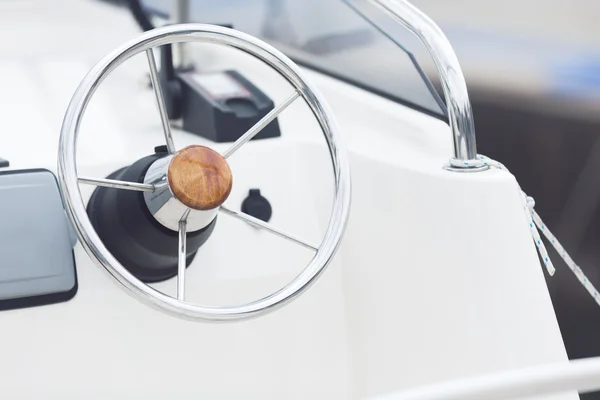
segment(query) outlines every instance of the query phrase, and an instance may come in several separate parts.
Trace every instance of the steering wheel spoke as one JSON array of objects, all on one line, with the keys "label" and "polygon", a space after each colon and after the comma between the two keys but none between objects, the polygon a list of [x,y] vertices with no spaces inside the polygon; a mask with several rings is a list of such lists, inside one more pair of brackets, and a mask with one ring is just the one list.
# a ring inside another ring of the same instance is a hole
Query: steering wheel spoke
[{"label": "steering wheel spoke", "polygon": [[177,287],[177,299],[183,301],[185,300],[185,277],[187,262],[187,237],[186,233],[187,227],[187,219],[191,209],[187,209],[182,218],[179,222],[178,238],[178,264]]},{"label": "steering wheel spoke", "polygon": [[100,178],[78,177],[78,182],[80,183],[97,186],[104,187],[127,190],[147,192],[154,192],[166,186],[166,184],[159,185],[155,185],[133,182],[123,181],[110,179]]},{"label": "steering wheel spoke", "polygon": [[276,118],[290,105],[300,96],[299,92],[297,90],[290,96],[284,102],[277,106],[260,120],[238,139],[234,143],[229,149],[222,154],[225,159],[234,154],[237,150],[254,137]]},{"label": "steering wheel spoke", "polygon": [[245,213],[232,210],[222,205],[219,210],[219,211],[225,214],[245,222],[250,225],[257,228],[263,229],[282,238],[286,239],[306,248],[310,249],[314,251],[318,251],[319,247],[308,242],[293,235],[280,230],[275,228],[269,224],[264,222],[263,221]]}]

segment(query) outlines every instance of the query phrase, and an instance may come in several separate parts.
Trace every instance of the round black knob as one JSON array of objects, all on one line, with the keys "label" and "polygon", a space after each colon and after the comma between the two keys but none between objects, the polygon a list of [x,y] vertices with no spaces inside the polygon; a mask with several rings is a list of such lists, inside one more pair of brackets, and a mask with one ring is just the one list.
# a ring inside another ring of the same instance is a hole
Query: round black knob
[{"label": "round black knob", "polygon": [[272,215],[272,208],[269,202],[266,198],[262,196],[259,189],[250,189],[249,193],[245,200],[242,203],[241,207],[241,211],[256,218],[265,222],[269,221]]}]

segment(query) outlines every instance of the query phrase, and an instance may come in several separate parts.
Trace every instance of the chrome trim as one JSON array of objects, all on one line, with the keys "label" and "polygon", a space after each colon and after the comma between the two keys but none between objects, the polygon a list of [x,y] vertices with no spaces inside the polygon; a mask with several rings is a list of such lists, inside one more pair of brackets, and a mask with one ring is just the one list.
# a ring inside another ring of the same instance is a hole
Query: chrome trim
[{"label": "chrome trim", "polygon": [[191,210],[184,204],[174,196],[169,187],[167,177],[168,167],[174,155],[170,154],[153,162],[148,169],[144,178],[144,184],[153,186],[158,189],[153,192],[144,192],[144,198],[145,204],[152,215],[160,224],[173,231],[177,232],[179,228],[179,223],[185,216],[187,232],[195,232],[209,225],[217,215],[218,208],[204,211],[200,210]]},{"label": "chrome trim", "polygon": [[567,397],[561,394],[576,392],[580,395],[600,390],[600,356],[587,358],[522,367],[496,372],[479,373],[475,376],[457,378],[426,384],[422,384],[417,387],[390,392],[370,399],[373,400],[496,400],[557,398]]},{"label": "chrome trim", "polygon": [[[144,33],[113,51],[92,68],[78,87],[67,109],[61,131],[58,158],[58,174],[61,191],[67,210],[83,246],[92,259],[101,266],[133,296],[173,316],[195,320],[234,320],[256,316],[272,311],[296,298],[315,282],[332,260],[338,248],[346,226],[350,207],[351,189],[349,162],[340,132],[332,112],[317,89],[305,78],[300,70],[288,57],[269,45],[247,34],[226,28],[201,24],[187,24],[161,27]],[[284,287],[265,297],[249,303],[235,306],[211,306],[188,303],[160,292],[140,281],[121,265],[107,249],[95,231],[86,212],[85,204],[78,186],[76,155],[77,136],[86,107],[97,88],[110,72],[127,59],[134,55],[154,47],[187,40],[220,44],[243,51],[258,58],[273,68],[289,82],[302,96],[318,121],[326,140],[332,161],[334,176],[334,198],[330,221],[318,250],[303,271]]]},{"label": "chrome trim", "polygon": [[[390,15],[420,39],[432,57],[439,75],[445,98],[448,112],[449,123],[453,134],[454,158],[463,161],[475,160],[477,156],[476,138],[472,111],[465,79],[457,57],[449,41],[438,25],[425,14],[406,0],[369,0]],[[474,167],[466,166],[455,166],[447,169],[451,170],[472,171],[479,171],[487,168]]]},{"label": "chrome trim", "polygon": [[171,20],[172,23],[176,24],[180,24],[190,22],[190,0],[174,0],[172,9],[173,13]]},{"label": "chrome trim", "polygon": [[[191,0],[173,0],[172,13],[170,20],[170,23],[175,24],[183,24],[191,22]],[[174,44],[173,59],[173,66],[177,68],[186,69],[192,69],[193,65],[189,58],[189,51],[185,43],[181,43]]]}]

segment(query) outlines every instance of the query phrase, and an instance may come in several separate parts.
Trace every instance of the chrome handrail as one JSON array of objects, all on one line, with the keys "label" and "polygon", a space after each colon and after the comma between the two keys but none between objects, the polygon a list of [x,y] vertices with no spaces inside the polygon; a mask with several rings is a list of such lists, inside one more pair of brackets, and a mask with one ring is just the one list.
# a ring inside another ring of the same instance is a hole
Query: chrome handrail
[{"label": "chrome handrail", "polygon": [[453,136],[454,159],[449,170],[472,171],[483,169],[477,161],[477,154],[476,139],[473,116],[465,79],[457,57],[449,41],[441,29],[434,21],[408,1],[404,0],[369,0],[394,18],[421,40],[432,57],[439,75],[445,98],[448,111],[448,117]]},{"label": "chrome handrail", "polygon": [[594,392],[600,389],[600,356],[563,362],[520,368],[459,379],[455,379],[421,386],[410,389],[381,395],[370,400],[473,400],[479,399],[496,400],[537,397],[562,393],[577,392],[581,394]]}]

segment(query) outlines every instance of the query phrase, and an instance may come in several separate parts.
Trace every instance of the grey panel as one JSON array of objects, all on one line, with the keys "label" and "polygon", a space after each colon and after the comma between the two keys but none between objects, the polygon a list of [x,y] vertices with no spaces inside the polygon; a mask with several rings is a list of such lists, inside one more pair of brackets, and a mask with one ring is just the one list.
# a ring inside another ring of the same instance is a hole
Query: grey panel
[{"label": "grey panel", "polygon": [[[0,308],[13,308],[2,303],[16,299],[23,299],[14,306],[20,307],[66,300],[74,295],[77,284],[73,252],[75,241],[74,234],[64,210],[55,176],[48,170],[0,171]],[[31,302],[25,300],[37,298]]]}]

